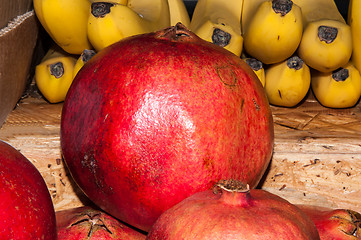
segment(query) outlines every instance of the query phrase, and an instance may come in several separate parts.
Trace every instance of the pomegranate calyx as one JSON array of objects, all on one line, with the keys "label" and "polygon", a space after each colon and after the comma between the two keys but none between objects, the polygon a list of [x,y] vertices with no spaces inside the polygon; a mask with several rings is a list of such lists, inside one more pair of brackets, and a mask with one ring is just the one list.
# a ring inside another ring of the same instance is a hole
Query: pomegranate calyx
[{"label": "pomegranate calyx", "polygon": [[248,193],[250,190],[250,188],[248,184],[245,185],[243,182],[237,180],[231,179],[229,180],[221,180],[214,186],[213,191],[216,195],[218,193],[219,189],[229,192],[235,192]]},{"label": "pomegranate calyx", "polygon": [[172,26],[168,28],[164,29],[164,31],[159,31],[158,37],[160,38],[167,39],[171,41],[181,42],[186,41],[190,41],[195,38],[196,35],[193,33],[185,26],[180,22],[179,22],[174,26]]},{"label": "pomegranate calyx", "polygon": [[110,230],[106,225],[102,219],[101,213],[91,214],[86,213],[81,215],[85,218],[82,218],[74,223],[71,224],[71,226],[77,225],[83,223],[87,223],[89,226],[89,230],[87,236],[90,237],[91,237],[91,235],[99,229],[103,229],[104,230],[110,234],[113,234]]}]

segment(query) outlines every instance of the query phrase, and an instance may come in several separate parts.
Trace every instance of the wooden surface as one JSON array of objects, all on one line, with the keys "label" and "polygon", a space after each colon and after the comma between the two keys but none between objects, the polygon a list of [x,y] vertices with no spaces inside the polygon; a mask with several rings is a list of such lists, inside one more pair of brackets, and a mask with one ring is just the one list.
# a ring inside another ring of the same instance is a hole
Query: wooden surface
[{"label": "wooden surface", "polygon": [[[275,125],[275,146],[272,161],[260,187],[283,197],[293,203],[300,203],[339,208],[346,208],[361,212],[361,103],[350,109],[328,109],[323,107],[310,96],[303,104],[295,108],[272,107]],[[88,201],[72,180],[61,158],[60,145],[60,120],[62,104],[49,104],[43,100],[29,97],[23,100],[15,110],[8,116],[7,120],[0,130],[0,139],[9,143],[22,152],[37,167],[47,183],[53,199],[55,209],[60,210],[83,205]]]}]

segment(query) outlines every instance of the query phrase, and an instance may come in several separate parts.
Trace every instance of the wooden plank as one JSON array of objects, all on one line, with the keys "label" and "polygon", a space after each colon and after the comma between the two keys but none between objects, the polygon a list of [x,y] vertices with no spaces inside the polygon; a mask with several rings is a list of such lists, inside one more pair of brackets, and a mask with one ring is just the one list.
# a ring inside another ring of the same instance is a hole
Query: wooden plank
[{"label": "wooden plank", "polygon": [[[296,108],[285,108],[272,106],[275,128],[275,144],[273,157],[270,166],[261,183],[260,187],[283,197],[293,203],[302,203],[339,208],[346,208],[361,212],[361,104],[349,109],[330,109],[322,107],[311,95],[306,101]],[[41,99],[29,97],[23,100],[15,110],[8,116],[7,120],[0,130],[0,139],[9,143],[22,152],[27,158],[33,162],[43,176],[50,190],[56,210],[60,210],[83,205],[89,201],[73,181],[61,157],[59,132],[62,104],[50,104]]]}]

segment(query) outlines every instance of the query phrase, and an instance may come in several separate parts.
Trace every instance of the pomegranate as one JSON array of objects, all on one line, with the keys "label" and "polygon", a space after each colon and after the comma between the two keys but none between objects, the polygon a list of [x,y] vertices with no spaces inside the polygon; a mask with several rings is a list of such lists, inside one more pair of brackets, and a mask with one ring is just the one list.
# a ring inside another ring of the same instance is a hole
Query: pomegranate
[{"label": "pomegranate", "polygon": [[95,204],[117,218],[142,230],[147,231],[163,211],[196,192],[211,189],[213,185],[221,179],[230,178],[242,180],[252,187],[256,186],[266,169],[271,157],[273,146],[273,122],[269,104],[262,86],[250,67],[238,57],[227,50],[201,39],[181,25],[177,25],[157,32],[134,36],[120,41],[101,51],[88,61],[75,78],[64,102],[61,121],[61,148],[66,163],[73,177],[80,187]]},{"label": "pomegranate", "polygon": [[116,239],[139,240],[144,240],[146,236],[132,228],[122,223],[118,220],[100,210],[94,208],[89,206],[84,206],[75,208],[58,211],[56,213],[58,240],[107,240]]},{"label": "pomegranate", "polygon": [[284,199],[268,192],[264,190],[256,189],[251,190],[239,181],[231,180],[221,181],[215,186],[215,192],[208,190],[196,193],[167,210],[161,215],[152,227],[147,236],[147,240],[173,239],[222,240],[234,239],[235,240],[267,240],[271,239],[284,240],[305,240],[303,239],[313,240],[320,239],[316,228],[312,221],[298,208]]},{"label": "pomegranate", "polygon": [[308,215],[315,224],[318,230],[321,240],[354,240],[361,239],[361,215],[354,211],[347,209],[333,209],[324,207],[304,205],[297,205],[302,211]]},{"label": "pomegranate", "polygon": [[6,142],[0,141],[0,239],[9,239],[14,240],[31,239],[56,240],[56,232],[55,213],[51,197],[48,190],[45,182],[41,175],[34,165],[23,155],[13,147]]}]

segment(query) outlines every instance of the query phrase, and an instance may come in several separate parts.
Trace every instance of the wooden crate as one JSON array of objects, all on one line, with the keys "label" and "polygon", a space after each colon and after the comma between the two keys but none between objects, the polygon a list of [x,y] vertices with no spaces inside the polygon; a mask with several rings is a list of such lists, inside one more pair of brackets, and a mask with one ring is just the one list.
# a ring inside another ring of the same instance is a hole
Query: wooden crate
[{"label": "wooden crate", "polygon": [[[293,203],[310,204],[335,208],[346,208],[361,212],[361,104],[349,109],[330,109],[322,107],[311,95],[306,101],[296,108],[272,107],[275,126],[275,144],[273,157],[270,166],[259,187],[281,196]],[[72,180],[61,157],[60,142],[60,121],[62,104],[50,104],[41,99],[30,97],[22,100],[15,110],[8,116],[7,120],[0,130],[0,139],[9,143],[22,152],[27,158],[33,162],[43,176],[50,190],[56,210],[60,210],[83,205],[89,201]]]}]

